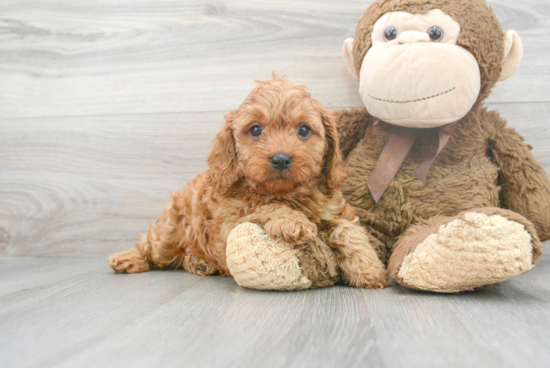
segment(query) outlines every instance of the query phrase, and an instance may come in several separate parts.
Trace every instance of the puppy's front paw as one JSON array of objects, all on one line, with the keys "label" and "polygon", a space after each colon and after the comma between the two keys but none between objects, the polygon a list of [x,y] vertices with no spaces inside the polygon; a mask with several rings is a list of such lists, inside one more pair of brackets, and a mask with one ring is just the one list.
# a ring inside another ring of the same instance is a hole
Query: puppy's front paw
[{"label": "puppy's front paw", "polygon": [[339,263],[344,280],[352,287],[363,288],[384,288],[388,286],[388,273],[385,266],[379,259],[373,249],[369,247],[359,248],[354,251],[342,254]]},{"label": "puppy's front paw", "polygon": [[359,272],[349,275],[349,285],[353,287],[359,288],[380,289],[384,288],[388,286],[388,278],[387,271],[383,264],[379,263],[366,268],[362,268],[356,271]]},{"label": "puppy's front paw", "polygon": [[286,219],[281,219],[273,220],[266,223],[265,228],[266,233],[273,239],[284,243],[291,246],[303,244],[316,238],[317,234],[317,226],[306,218],[304,220],[290,219]]}]

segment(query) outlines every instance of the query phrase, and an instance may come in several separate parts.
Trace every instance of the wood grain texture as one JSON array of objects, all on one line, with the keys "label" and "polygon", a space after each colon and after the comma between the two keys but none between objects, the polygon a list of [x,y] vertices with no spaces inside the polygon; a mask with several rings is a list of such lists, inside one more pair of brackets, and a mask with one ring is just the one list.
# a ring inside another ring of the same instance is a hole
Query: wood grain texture
[{"label": "wood grain texture", "polygon": [[[527,274],[497,286],[494,290],[454,295],[441,295],[412,291],[397,286],[382,290],[360,290],[341,286],[297,292],[263,292],[244,289],[228,278],[195,276],[182,271],[162,271],[133,275],[115,275],[105,264],[105,259],[0,259],[0,270],[9,266],[11,280],[0,279],[0,357],[1,367],[167,367],[301,367],[485,367],[547,367],[550,355],[550,256],[544,256],[537,268]],[[11,279],[27,279],[31,269],[37,278],[14,289]],[[59,278],[59,270],[65,270],[65,278]],[[47,267],[36,267],[46,261]]]},{"label": "wood grain texture", "polygon": [[[346,72],[339,53],[342,40],[352,35],[357,21],[371,1],[225,1],[97,0],[89,2],[68,0],[4,0],[0,8],[0,256],[64,256],[105,255],[130,247],[159,214],[171,191],[179,189],[203,169],[210,142],[223,120],[223,114],[237,107],[252,87],[254,78],[269,78],[272,69],[288,73],[290,78],[307,84],[313,95],[329,107],[361,107],[356,83]],[[550,5],[540,0],[527,0],[520,3],[502,0],[491,2],[505,27],[517,29],[523,37],[526,58],[517,76],[497,86],[493,94],[491,107],[500,110],[534,147],[535,156],[550,170],[549,130],[546,117],[550,115],[549,80],[550,50],[548,38]]]},{"label": "wood grain texture", "polygon": [[[238,106],[253,86],[254,79],[268,79],[273,70],[288,74],[289,79],[306,84],[314,97],[330,108],[362,107],[355,80],[348,74],[339,54],[343,39],[353,36],[356,23],[371,1],[291,0],[264,1],[158,0],[1,0],[0,7],[0,367],[333,367],[547,367],[550,356],[550,256],[544,256],[533,272],[501,284],[491,291],[451,295],[435,295],[394,287],[383,290],[360,290],[342,287],[287,293],[250,291],[239,287],[231,278],[200,277],[179,271],[116,276],[106,265],[106,255],[131,247],[161,211],[170,191],[177,190],[206,167],[207,149],[226,113]],[[495,88],[489,106],[500,111],[534,148],[535,156],[550,173],[550,68],[550,3],[545,0],[490,0],[505,29],[516,29],[524,41],[525,57],[518,74]],[[8,256],[37,256],[41,258],[1,258]]]},{"label": "wood grain texture", "polygon": [[23,290],[34,288],[39,288],[46,284],[52,284],[58,282],[62,282],[68,278],[66,277],[94,271],[98,269],[98,259],[92,259],[91,260],[81,259],[76,261],[71,258],[17,258],[17,262],[9,258],[0,258],[0,297]]},{"label": "wood grain texture", "polygon": [[108,254],[115,250],[129,248],[137,241],[139,233],[147,229],[149,221],[154,221],[169,198],[170,191],[178,189],[206,167],[206,158],[210,141],[223,121],[223,113],[202,113],[71,118],[45,118],[13,121],[8,119],[0,122],[0,255],[9,256],[39,255],[43,256]]},{"label": "wood grain texture", "polygon": [[[149,222],[156,220],[169,198],[170,191],[178,190],[205,168],[209,145],[224,118],[222,113],[187,113],[121,116],[9,119],[0,121],[0,227],[0,256],[66,256],[107,255],[131,247],[147,229]],[[550,147],[547,143],[550,136],[547,118],[550,112],[550,103],[492,105],[518,129],[534,147],[534,154],[550,173]]]},{"label": "wood grain texture", "polygon": [[[353,36],[357,21],[372,1],[294,0],[267,1],[231,0],[210,1],[198,0],[175,1],[153,0],[3,0],[0,5],[0,118],[189,112],[202,111],[229,111],[237,106],[252,87],[254,79],[268,79],[273,70],[285,73],[293,80],[306,84],[322,103],[329,107],[348,107],[361,106],[356,82],[347,72],[340,55],[341,46],[345,38]],[[525,57],[521,68],[516,76],[495,88],[490,102],[550,102],[550,37],[550,3],[544,0],[490,0],[505,29],[513,28],[518,31],[524,41]]]}]

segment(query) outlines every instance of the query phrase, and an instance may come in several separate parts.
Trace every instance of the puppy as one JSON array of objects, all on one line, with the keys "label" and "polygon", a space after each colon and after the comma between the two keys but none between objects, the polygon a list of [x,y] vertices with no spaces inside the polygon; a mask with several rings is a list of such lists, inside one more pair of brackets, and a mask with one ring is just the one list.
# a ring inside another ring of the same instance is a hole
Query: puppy
[{"label": "puppy", "polygon": [[[386,286],[387,276],[385,268],[370,245],[367,233],[360,225],[353,208],[345,202],[339,188],[346,177],[338,141],[338,136],[332,114],[306,92],[302,86],[283,79],[260,82],[238,109],[226,115],[224,124],[214,140],[208,159],[208,169],[201,173],[182,190],[175,192],[159,219],[153,224],[133,249],[110,256],[108,263],[116,272],[136,273],[156,269],[172,269],[183,267],[186,271],[201,275],[232,275],[226,257],[227,240],[232,230],[244,221],[259,225],[270,238],[287,247],[324,246],[332,252],[335,260],[330,282],[318,283],[323,286],[342,280],[352,286],[364,288],[380,288]],[[331,261],[324,260],[316,263],[326,269]],[[318,253],[319,249],[309,249],[309,254]]]}]

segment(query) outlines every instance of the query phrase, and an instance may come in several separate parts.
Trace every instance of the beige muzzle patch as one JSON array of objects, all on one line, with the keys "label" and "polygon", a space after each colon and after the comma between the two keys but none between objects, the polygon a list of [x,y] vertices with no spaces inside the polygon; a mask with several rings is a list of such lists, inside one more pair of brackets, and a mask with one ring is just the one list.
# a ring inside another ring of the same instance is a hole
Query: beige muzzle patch
[{"label": "beige muzzle patch", "polygon": [[480,71],[476,60],[468,51],[455,45],[441,44],[426,42],[413,42],[400,45],[381,44],[372,48],[364,58],[360,76],[360,94],[365,105],[370,114],[390,124],[412,128],[429,128],[442,126],[456,121],[464,117],[471,109],[478,97],[481,86]]},{"label": "beige muzzle patch", "polygon": [[[434,9],[424,14],[413,14],[405,12],[388,12],[374,24],[371,35],[372,45],[363,59],[359,74],[360,84],[359,90],[364,103],[370,114],[390,124],[410,128],[434,128],[455,122],[465,116],[476,102],[480,92],[481,80],[479,66],[474,56],[467,50],[457,44],[461,28],[460,24],[450,16],[438,9]],[[344,45],[344,59],[351,68],[351,55],[349,51],[354,43],[347,40]],[[429,33],[432,28],[437,28],[441,31],[439,40],[430,39]],[[394,38],[388,39],[385,32],[389,29],[394,29]]]}]

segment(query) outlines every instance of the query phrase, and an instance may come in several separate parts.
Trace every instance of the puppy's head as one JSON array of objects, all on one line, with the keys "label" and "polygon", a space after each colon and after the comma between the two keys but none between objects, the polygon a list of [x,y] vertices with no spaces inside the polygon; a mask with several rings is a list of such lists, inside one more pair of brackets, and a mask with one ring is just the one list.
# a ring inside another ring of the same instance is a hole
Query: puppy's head
[{"label": "puppy's head", "polygon": [[238,179],[243,179],[260,194],[279,195],[290,193],[301,187],[307,187],[317,183],[319,178],[331,189],[338,188],[346,178],[338,142],[338,137],[333,116],[305,91],[303,86],[283,79],[274,79],[266,82],[260,82],[238,109],[226,115],[226,121],[213,143],[212,150],[208,159],[210,181],[221,191],[227,191]]}]

